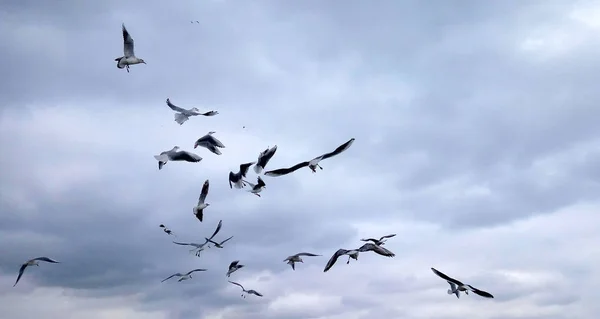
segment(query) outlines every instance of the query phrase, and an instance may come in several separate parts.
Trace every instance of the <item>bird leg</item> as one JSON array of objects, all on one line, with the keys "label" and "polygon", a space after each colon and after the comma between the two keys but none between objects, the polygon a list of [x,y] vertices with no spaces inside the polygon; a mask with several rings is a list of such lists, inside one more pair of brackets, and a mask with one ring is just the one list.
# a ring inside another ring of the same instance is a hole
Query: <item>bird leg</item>
[{"label": "bird leg", "polygon": [[254,193],[256,196],[261,197],[261,195],[257,193]]},{"label": "bird leg", "polygon": [[317,167],[318,167],[322,170],[324,169],[318,164],[317,163]]},{"label": "bird leg", "polygon": [[129,65],[126,65],[126,69],[128,73],[130,72],[129,67]]}]

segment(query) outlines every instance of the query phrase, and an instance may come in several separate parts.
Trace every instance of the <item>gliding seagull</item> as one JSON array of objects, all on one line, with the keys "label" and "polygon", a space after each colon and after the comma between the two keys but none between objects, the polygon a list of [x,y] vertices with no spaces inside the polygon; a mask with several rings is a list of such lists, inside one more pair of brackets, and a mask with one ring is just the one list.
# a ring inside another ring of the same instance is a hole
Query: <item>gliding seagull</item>
[{"label": "gliding seagull", "polygon": [[231,262],[228,268],[228,270],[226,274],[227,277],[230,277],[231,273],[232,273],[238,270],[239,269],[243,268],[246,265],[239,264],[239,260],[234,260],[236,261]]},{"label": "gliding seagull", "polygon": [[301,256],[322,256],[320,255],[304,252],[302,252],[291,256],[289,256],[283,261],[286,262],[287,260],[287,264],[291,265],[292,269],[295,270],[295,264],[296,262],[300,262],[303,263]]},{"label": "gliding seagull", "polygon": [[159,171],[169,161],[177,161],[196,162],[200,162],[203,158],[195,154],[190,152],[184,151],[179,151],[180,148],[178,146],[174,146],[171,150],[161,152],[159,155],[154,155],[154,158],[158,161],[158,165]]},{"label": "gliding seagull", "polygon": [[172,231],[163,224],[160,224],[159,227],[164,229],[162,230],[169,235],[173,235],[173,236],[177,237],[176,235],[172,233]]},{"label": "gliding seagull", "polygon": [[293,166],[289,168],[285,168],[269,171],[264,173],[264,175],[274,177],[285,175],[293,172],[303,167],[308,166],[314,174],[316,172],[316,168],[324,169],[319,165],[319,162],[328,158],[332,157],[341,153],[348,149],[352,144],[356,138],[352,138],[345,143],[341,145],[332,152],[324,154],[313,159],[309,161],[302,162]]},{"label": "gliding seagull", "polygon": [[277,145],[276,145],[272,148],[268,148],[261,152],[259,155],[256,165],[254,166],[254,170],[256,174],[260,174],[275,153],[277,149]]},{"label": "gliding seagull", "polygon": [[387,240],[383,240],[385,239],[394,237],[397,234],[389,234],[391,235],[386,235],[381,237],[378,239],[371,238],[363,239],[359,239],[362,241],[371,241],[376,245],[380,246],[384,245]]},{"label": "gliding seagull", "polygon": [[215,138],[215,137],[211,135],[217,132],[212,131],[200,138],[196,141],[194,145],[194,149],[198,147],[199,146],[206,148],[216,155],[220,155],[222,154],[219,148],[225,148],[225,147],[222,142]]},{"label": "gliding seagull", "polygon": [[136,57],[134,53],[134,41],[128,32],[124,24],[122,24],[122,31],[124,43],[124,56],[114,59],[117,63],[117,67],[120,69],[126,68],[127,72],[130,73],[129,67],[130,65],[139,64],[141,63],[146,64],[144,60]]},{"label": "gliding seagull", "polygon": [[207,179],[204,183],[202,188],[201,191],[197,205],[193,209],[194,214],[199,221],[202,222],[203,220],[203,209],[204,209],[210,205],[210,204],[204,202],[208,193],[209,187],[209,180]]},{"label": "gliding seagull", "polygon": [[259,197],[261,197],[261,195],[257,193],[260,193],[265,187],[266,189],[266,185],[259,175],[258,177],[257,175],[257,184],[254,184],[244,180],[243,181],[251,186],[251,189],[249,190],[248,191],[254,194]]},{"label": "gliding seagull", "polygon": [[358,250],[360,252],[364,252],[371,251],[383,256],[390,257],[394,257],[395,255],[394,253],[385,248],[381,246],[376,245],[372,243],[365,243],[365,244],[361,246]]},{"label": "gliding seagull", "polygon": [[185,273],[187,274],[176,273],[168,277],[161,281],[162,282],[163,282],[171,278],[177,276],[181,278],[177,281],[180,282],[184,280],[187,280],[192,278],[191,274],[194,272],[199,271],[205,271],[208,269],[195,269]]},{"label": "gliding seagull", "polygon": [[234,173],[230,170],[229,176],[229,180],[230,188],[232,188],[232,183],[236,188],[240,189],[247,185],[245,183],[242,179],[245,178],[248,171],[250,167],[251,166],[255,164],[255,162],[248,162],[250,163],[245,163],[240,165],[239,168],[240,168],[238,172]]},{"label": "gliding seagull", "polygon": [[[194,243],[187,243],[175,242],[173,241],[174,244],[182,245],[186,245],[195,247],[196,248],[190,250],[190,253],[194,251],[196,251],[196,256],[199,256],[201,251],[203,251],[206,244],[208,244],[208,241],[206,241],[202,244]],[[220,220],[215,231],[209,239],[209,240],[215,237],[216,235],[220,230],[222,226],[222,220]]]},{"label": "gliding seagull", "polygon": [[334,253],[334,254],[327,263],[324,269],[324,272],[327,272],[336,262],[339,257],[344,255],[348,255],[349,257],[347,263],[348,265],[349,263],[351,258],[357,261],[359,252],[357,249],[352,250],[340,249]]},{"label": "gliding seagull", "polygon": [[260,297],[263,297],[263,295],[256,291],[251,289],[250,290],[246,290],[241,284],[235,282],[229,281],[227,281],[242,288],[243,291],[241,296],[244,298],[246,298],[244,294],[245,293],[249,294],[253,294]]},{"label": "gliding seagull", "polygon": [[454,294],[460,299],[460,291],[466,292],[467,296],[469,290],[480,296],[487,298],[494,298],[493,295],[485,291],[477,289],[470,285],[466,285],[459,281],[455,279],[448,276],[432,267],[431,270],[437,275],[449,283],[450,287],[447,292],[449,295]]},{"label": "gliding seagull", "polygon": [[174,119],[177,123],[181,125],[189,119],[189,117],[202,115],[203,116],[213,116],[219,114],[218,111],[209,111],[202,114],[199,109],[195,107],[189,109],[185,109],[177,106],[172,103],[168,97],[166,102],[169,107],[170,108],[177,113],[174,114]]},{"label": "gliding seagull", "polygon": [[51,263],[59,263],[58,261],[51,259],[47,257],[36,257],[38,258],[31,259],[21,265],[18,276],[15,283],[13,287],[18,283],[23,274],[25,270],[28,266],[39,266],[39,262],[37,261],[43,261]]}]

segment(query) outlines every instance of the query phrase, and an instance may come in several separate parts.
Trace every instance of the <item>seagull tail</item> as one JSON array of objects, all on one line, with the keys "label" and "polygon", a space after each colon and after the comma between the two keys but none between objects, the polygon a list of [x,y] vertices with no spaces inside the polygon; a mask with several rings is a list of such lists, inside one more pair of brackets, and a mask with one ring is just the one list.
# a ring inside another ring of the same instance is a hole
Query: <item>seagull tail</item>
[{"label": "seagull tail", "polygon": [[177,123],[181,125],[187,121],[189,119],[188,116],[185,115],[181,113],[175,113],[174,118],[174,119]]}]

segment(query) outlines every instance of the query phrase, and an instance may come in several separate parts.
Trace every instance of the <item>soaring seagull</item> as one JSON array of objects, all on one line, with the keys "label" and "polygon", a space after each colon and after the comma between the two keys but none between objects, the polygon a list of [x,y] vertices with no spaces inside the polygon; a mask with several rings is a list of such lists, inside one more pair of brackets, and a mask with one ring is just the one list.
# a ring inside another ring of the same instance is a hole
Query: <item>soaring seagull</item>
[{"label": "soaring seagull", "polygon": [[199,271],[205,271],[208,269],[194,269],[184,274],[178,273],[176,273],[168,277],[161,281],[162,282],[163,282],[171,278],[176,276],[180,277],[178,281],[179,282],[184,281],[182,280],[187,280],[192,278],[191,274],[194,272]]},{"label": "soaring seagull", "polygon": [[212,131],[210,132],[209,132],[205,135],[197,140],[194,145],[194,149],[198,147],[199,146],[206,148],[216,155],[220,155],[222,154],[219,148],[225,148],[224,144],[212,135],[213,134],[217,132]]},{"label": "soaring seagull", "polygon": [[231,189],[232,187],[232,182],[236,188],[240,189],[247,185],[245,183],[242,178],[245,178],[248,171],[250,167],[251,166],[255,164],[255,162],[248,162],[250,163],[245,163],[240,165],[239,167],[239,171],[236,173],[232,173],[234,172],[230,171],[229,176],[229,183]]},{"label": "soaring seagull", "polygon": [[160,224],[159,227],[162,228],[163,228],[163,230],[166,234],[175,236],[176,237],[177,237],[172,231],[163,224]]},{"label": "soaring seagull", "polygon": [[159,155],[154,155],[154,158],[158,161],[158,165],[159,171],[169,161],[177,161],[196,162],[200,162],[203,158],[195,154],[190,152],[184,151],[180,151],[180,146],[175,146],[170,150],[161,152]]},{"label": "soaring seagull", "polygon": [[383,247],[372,243],[365,243],[365,244],[361,246],[358,250],[360,252],[364,252],[371,251],[383,256],[388,257],[394,257],[395,255],[394,253]]},{"label": "soaring seagull", "polygon": [[347,263],[348,265],[349,263],[351,258],[357,261],[359,252],[357,249],[350,250],[342,249],[338,249],[334,254],[329,260],[326,265],[323,272],[327,272],[336,262],[339,257],[344,255],[348,255],[349,257]]},{"label": "soaring seagull", "polygon": [[205,200],[209,190],[209,180],[207,179],[203,184],[203,186],[200,193],[197,205],[193,208],[194,215],[195,215],[197,219],[201,222],[203,221],[203,210],[209,206],[211,204],[205,203]]},{"label": "soaring seagull", "polygon": [[483,297],[488,298],[494,298],[493,295],[485,291],[477,289],[470,285],[465,285],[460,281],[450,277],[432,267],[431,270],[437,275],[448,282],[451,288],[447,290],[448,295],[455,294],[459,299],[461,290],[468,295],[468,291],[471,291],[476,294]]},{"label": "soaring seagull", "polygon": [[20,266],[19,273],[15,283],[13,287],[18,283],[23,274],[25,270],[28,266],[39,266],[39,261],[43,261],[51,263],[59,263],[59,262],[50,258],[46,257],[38,257],[29,260]]},{"label": "soaring seagull", "polygon": [[243,268],[246,265],[239,264],[239,260],[234,260],[236,261],[231,262],[228,268],[228,270],[226,274],[227,277],[230,277],[231,274],[239,269]]},{"label": "soaring seagull", "polygon": [[264,175],[274,177],[285,175],[293,172],[303,167],[308,166],[314,174],[317,167],[323,169],[319,164],[319,162],[326,159],[337,155],[343,152],[349,148],[352,144],[356,138],[351,138],[350,140],[336,148],[333,152],[327,153],[317,157],[309,161],[302,162],[291,167],[287,168],[278,169],[270,171],[265,172]]},{"label": "soaring seagull", "polygon": [[249,191],[259,197],[261,197],[261,195],[259,194],[265,187],[266,189],[266,185],[259,175],[258,177],[257,175],[257,184],[254,184],[249,182],[245,180],[243,180],[243,182],[249,184],[251,188]]},{"label": "soaring seagull", "polygon": [[381,246],[385,244],[387,238],[391,238],[397,235],[395,234],[389,234],[391,235],[387,235],[383,236],[378,239],[373,238],[359,239],[362,241],[371,241],[376,245]]},{"label": "soaring seagull", "polygon": [[254,166],[254,170],[256,174],[260,174],[266,166],[277,150],[277,145],[276,145],[271,148],[268,148],[261,152],[259,155],[256,165]]},{"label": "soaring seagull", "polygon": [[168,97],[166,102],[169,107],[170,108],[177,113],[174,114],[174,119],[177,123],[181,125],[187,121],[189,117],[202,115],[203,116],[213,116],[219,114],[218,111],[209,111],[202,114],[199,109],[195,107],[189,109],[185,109],[177,106],[172,103]]},{"label": "soaring seagull", "polygon": [[127,72],[130,73],[129,67],[130,65],[139,64],[141,63],[146,64],[144,60],[139,58],[135,56],[134,49],[134,41],[127,30],[123,22],[122,26],[122,30],[124,45],[124,56],[116,58],[117,66],[120,69],[126,68]]},{"label": "soaring seagull", "polygon": [[204,250],[204,246],[209,243],[209,240],[215,237],[220,230],[222,226],[222,220],[220,220],[215,231],[214,232],[203,244],[193,243],[187,243],[177,242],[173,241],[174,244],[180,245],[184,245],[193,246],[194,248],[190,250],[190,253],[194,251],[196,251],[196,256],[200,256],[200,252]]},{"label": "soaring seagull", "polygon": [[301,256],[322,256],[320,255],[314,254],[312,253],[303,252],[290,256],[289,256],[283,261],[286,262],[287,260],[287,264],[291,265],[292,269],[295,270],[295,264],[296,262],[300,262],[303,263]]},{"label": "soaring seagull", "polygon": [[243,294],[245,293],[248,294],[252,294],[261,297],[263,297],[263,295],[256,291],[252,289],[248,290],[247,290],[240,284],[236,282],[231,281],[227,281],[242,288],[242,295],[240,295],[244,298],[246,298],[247,297]]},{"label": "soaring seagull", "polygon": [[230,236],[230,237],[220,242],[216,242],[211,239],[205,238],[208,242],[213,244],[216,248],[223,248],[223,244],[233,238],[233,236]]}]

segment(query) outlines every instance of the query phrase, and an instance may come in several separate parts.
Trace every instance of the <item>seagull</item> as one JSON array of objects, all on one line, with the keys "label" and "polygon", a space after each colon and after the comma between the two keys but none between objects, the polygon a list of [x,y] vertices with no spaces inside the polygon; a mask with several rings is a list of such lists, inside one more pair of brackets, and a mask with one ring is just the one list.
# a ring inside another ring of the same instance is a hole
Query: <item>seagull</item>
[{"label": "seagull", "polygon": [[176,273],[168,277],[161,281],[162,282],[163,282],[171,278],[177,276],[181,278],[177,281],[180,282],[184,280],[187,280],[192,278],[191,274],[194,272],[199,271],[205,271],[208,269],[195,269],[185,273],[187,274]]},{"label": "seagull", "polygon": [[268,148],[263,151],[259,155],[256,165],[254,166],[254,170],[256,174],[260,174],[275,153],[277,149],[277,145],[276,145],[272,148]]},{"label": "seagull", "polygon": [[174,114],[174,119],[177,123],[181,125],[187,121],[192,116],[197,116],[201,115],[206,116],[213,116],[219,114],[218,111],[209,111],[202,114],[199,109],[195,107],[189,109],[185,109],[177,106],[172,103],[168,97],[166,102],[169,107],[170,108],[177,113]]},{"label": "seagull", "polygon": [[169,161],[177,161],[196,162],[200,162],[203,158],[195,154],[190,152],[184,151],[180,151],[179,146],[175,146],[170,150],[161,152],[159,155],[154,155],[154,157],[158,162],[159,171]]},{"label": "seagull", "polygon": [[47,257],[36,257],[38,258],[31,259],[21,265],[18,276],[15,283],[13,287],[18,283],[23,274],[25,270],[28,266],[39,266],[39,261],[43,261],[51,263],[59,263],[58,261],[51,259]]},{"label": "seagull", "polygon": [[352,144],[356,138],[352,138],[345,143],[341,145],[332,152],[324,154],[313,159],[309,161],[302,162],[293,166],[289,168],[285,168],[269,171],[264,173],[264,175],[274,177],[285,175],[293,172],[303,167],[308,166],[314,174],[316,172],[316,168],[324,169],[319,165],[319,162],[325,159],[332,157],[341,153],[348,149]]},{"label": "seagull", "polygon": [[242,288],[243,291],[241,296],[244,298],[246,298],[244,294],[245,293],[249,294],[253,294],[260,297],[263,297],[263,295],[256,291],[251,289],[250,290],[246,290],[241,284],[231,281],[227,281]]},{"label": "seagull", "polygon": [[231,262],[229,266],[228,270],[226,274],[227,277],[230,277],[231,273],[232,273],[238,270],[239,269],[244,267],[246,265],[239,264],[239,260],[234,260],[236,261]]},{"label": "seagull", "polygon": [[208,242],[213,244],[218,248],[223,248],[223,244],[233,238],[233,236],[230,237],[224,240],[219,243],[216,242],[211,239],[205,238]]},{"label": "seagull", "polygon": [[351,258],[355,260],[359,259],[358,258],[359,252],[357,249],[350,250],[342,249],[338,249],[334,254],[327,263],[325,267],[324,272],[327,272],[336,262],[339,257],[344,255],[348,255],[349,257],[348,259],[347,264],[349,264]]},{"label": "seagull", "polygon": [[291,256],[289,256],[283,261],[286,262],[287,260],[287,264],[291,265],[292,269],[295,270],[295,264],[296,262],[300,262],[303,263],[301,256],[322,256],[320,255],[304,252],[302,252]]},{"label": "seagull", "polygon": [[199,221],[202,222],[203,220],[203,210],[211,204],[205,203],[205,200],[208,193],[209,187],[209,180],[207,179],[204,183],[199,196],[198,203],[193,209],[194,214]]},{"label": "seagull", "polygon": [[364,252],[371,251],[383,256],[390,257],[394,257],[395,255],[394,253],[385,248],[381,246],[376,245],[372,243],[365,243],[364,245],[359,248],[358,249],[359,252]]},{"label": "seagull", "polygon": [[208,244],[208,240],[209,240],[215,237],[220,230],[222,226],[222,220],[220,220],[215,231],[207,241],[206,240],[203,244],[193,243],[187,243],[177,242],[173,241],[174,244],[181,245],[186,245],[195,247],[196,248],[190,250],[190,253],[194,251],[196,251],[196,256],[199,256],[201,251],[203,251],[206,244]]},{"label": "seagull", "polygon": [[258,177],[257,175],[257,184],[254,184],[244,180],[243,181],[251,186],[251,190],[248,191],[259,197],[261,197],[260,193],[259,195],[258,193],[262,191],[265,187],[266,189],[266,185],[259,175]]},{"label": "seagull", "polygon": [[176,235],[172,233],[172,231],[163,224],[160,224],[159,227],[164,229],[162,230],[169,235],[175,235],[173,236],[177,237]]},{"label": "seagull", "polygon": [[383,240],[389,238],[396,236],[396,234],[389,234],[391,235],[386,235],[381,237],[378,239],[371,238],[363,239],[359,239],[362,241],[371,241],[376,245],[380,246],[384,245],[387,240]]},{"label": "seagull", "polygon": [[219,148],[225,148],[225,147],[220,140],[211,135],[217,132],[212,131],[210,132],[209,132],[204,136],[200,138],[196,141],[194,145],[194,149],[198,147],[199,146],[204,147],[211,151],[213,153],[217,155],[221,155],[222,154]]},{"label": "seagull", "polygon": [[247,176],[246,175],[250,167],[251,166],[255,164],[255,162],[248,162],[250,163],[245,163],[240,165],[240,170],[236,173],[232,173],[234,172],[230,171],[229,176],[229,180],[230,188],[232,188],[232,183],[236,188],[240,189],[247,185],[245,183],[242,179]]},{"label": "seagull", "polygon": [[146,64],[144,60],[136,57],[134,53],[134,41],[128,32],[124,24],[122,24],[122,31],[124,43],[124,56],[114,59],[117,63],[117,67],[120,69],[126,68],[126,69],[129,74],[129,66],[132,65],[141,63]]},{"label": "seagull", "polygon": [[462,282],[448,276],[432,267],[431,270],[437,275],[449,283],[450,287],[447,292],[449,295],[454,294],[460,299],[460,292],[462,291],[468,295],[468,291],[471,291],[480,296],[487,298],[494,298],[493,295],[485,291],[477,289],[470,285],[466,285],[462,283]]}]

